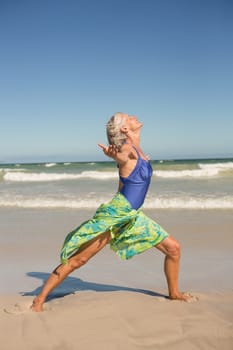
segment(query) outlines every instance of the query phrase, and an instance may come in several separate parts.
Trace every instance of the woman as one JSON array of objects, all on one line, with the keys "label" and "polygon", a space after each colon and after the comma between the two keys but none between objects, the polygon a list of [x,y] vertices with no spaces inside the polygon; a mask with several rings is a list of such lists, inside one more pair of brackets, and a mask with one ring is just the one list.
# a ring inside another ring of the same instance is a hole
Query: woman
[{"label": "woman", "polygon": [[69,274],[83,265],[103,248],[106,244],[110,243],[110,247],[123,259],[128,259],[152,247],[155,247],[165,254],[165,259],[164,268],[168,286],[169,298],[171,299],[187,301],[189,296],[179,291],[178,286],[179,263],[180,257],[180,247],[178,242],[156,223],[145,215],[140,209],[143,204],[150,182],[151,177],[153,172],[150,163],[140,147],[140,132],[142,124],[136,117],[121,113],[116,113],[107,124],[107,134],[109,146],[99,144],[105,154],[115,160],[119,169],[119,186],[118,191],[111,201],[106,204],[102,204],[97,210],[93,218],[85,222],[67,235],[61,253],[61,263],[53,272],[45,283],[39,295],[36,296],[31,307],[33,311],[42,311],[44,303],[48,294],[64,280]]}]

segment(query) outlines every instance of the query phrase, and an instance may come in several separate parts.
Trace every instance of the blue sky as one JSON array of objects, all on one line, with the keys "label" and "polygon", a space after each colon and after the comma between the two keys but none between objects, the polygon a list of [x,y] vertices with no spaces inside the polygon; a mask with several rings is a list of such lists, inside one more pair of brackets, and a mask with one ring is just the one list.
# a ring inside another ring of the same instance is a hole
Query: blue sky
[{"label": "blue sky", "polygon": [[229,0],[50,0],[0,0],[0,40],[1,44],[0,69],[0,162],[105,160],[105,156],[97,146],[97,142],[106,142],[105,125],[110,116],[117,111],[137,115],[144,124],[142,131],[142,146],[152,159],[190,158],[199,157],[233,157],[233,2]]}]

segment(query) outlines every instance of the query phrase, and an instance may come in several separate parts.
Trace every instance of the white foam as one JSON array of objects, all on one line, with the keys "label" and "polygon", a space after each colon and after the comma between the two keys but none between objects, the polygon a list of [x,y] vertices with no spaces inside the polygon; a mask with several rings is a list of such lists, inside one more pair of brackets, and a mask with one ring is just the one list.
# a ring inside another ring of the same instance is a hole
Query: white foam
[{"label": "white foam", "polygon": [[154,175],[158,177],[165,178],[182,178],[187,177],[194,178],[209,177],[213,177],[218,175],[219,173],[219,169],[215,169],[210,168],[212,169],[204,169],[184,170],[172,170],[168,171],[164,170],[158,170],[153,172]]},{"label": "white foam", "polygon": [[[62,173],[30,172],[24,169],[14,168],[15,169],[7,168],[0,168],[0,172],[2,172],[5,181],[20,182],[39,182],[82,179],[89,178],[97,180],[101,180],[116,179],[118,175],[117,171],[84,171],[80,173]],[[152,173],[157,177],[164,178],[212,178],[226,174],[231,175],[233,168],[233,162],[228,162],[224,163],[207,164],[203,163],[198,164],[199,169],[170,170],[156,170]],[[52,167],[56,165],[56,163],[48,163],[44,165],[47,167]],[[95,164],[93,163],[89,163],[90,165]],[[71,164],[69,163],[63,163],[66,164]]]},{"label": "white foam", "polygon": [[195,169],[173,170],[155,170],[154,173],[155,176],[165,178],[182,178],[186,177],[191,178],[208,178],[215,177],[219,175],[222,175],[223,172],[225,172],[233,170],[233,162],[226,162],[222,163],[216,163],[212,164],[204,163],[199,163],[198,165],[199,169]]},{"label": "white foam", "polygon": [[[78,209],[97,208],[101,204],[109,201],[112,198],[102,197],[97,196],[94,198],[81,198],[77,200],[71,199],[64,199],[64,200],[52,198],[25,198],[21,197],[11,198],[0,198],[0,207],[36,208],[39,209],[48,208],[52,209],[61,208]],[[213,198],[211,197],[205,197],[201,198],[195,197],[180,197],[176,197],[164,198],[163,197],[153,198],[148,198],[145,202],[143,207],[146,209],[233,209],[233,196],[226,196]]]},{"label": "white foam", "polygon": [[180,197],[175,197],[165,198],[159,197],[154,199],[148,198],[145,203],[144,207],[150,209],[155,209],[153,208],[162,209],[233,209],[233,197],[231,196],[215,197],[217,198],[207,197],[194,197],[188,196],[184,197]]},{"label": "white foam", "polygon": [[181,177],[196,178],[206,177],[208,178],[215,177],[220,175],[220,176],[224,173],[230,172],[231,173],[233,169],[233,162],[227,162],[223,163],[216,163],[212,164],[206,163],[199,163],[198,165],[199,169],[195,169],[173,170],[155,170],[154,173],[156,176],[166,178],[183,178]]},{"label": "white foam", "polygon": [[117,178],[118,176],[117,172],[107,172],[89,171],[85,171],[78,174],[60,173],[37,173],[23,172],[19,172],[15,173],[10,171],[11,172],[6,172],[3,176],[3,177],[5,181],[19,182],[42,182],[51,181],[72,180],[90,178],[94,179],[103,180]]},{"label": "white foam", "polygon": [[119,176],[117,171],[105,171],[107,172],[99,171],[85,171],[81,173],[82,177],[84,178],[86,177],[101,180],[110,179],[114,179],[119,177],[117,176]]},{"label": "white foam", "polygon": [[0,207],[7,207],[30,208],[35,208],[39,209],[48,208],[52,209],[61,208],[77,209],[82,208],[82,209],[92,208],[96,208],[102,203],[106,201],[104,199],[101,203],[101,199],[92,200],[94,199],[87,200],[89,199],[81,199],[77,201],[75,200],[61,200],[49,198],[42,199],[38,198],[37,199],[31,198],[26,199],[20,198],[16,198],[14,199],[6,199],[4,200],[0,199]]},{"label": "white foam", "polygon": [[46,162],[45,167],[52,167],[58,165],[55,163],[47,163]]},{"label": "white foam", "polygon": [[202,169],[216,169],[214,168],[221,169],[233,169],[233,162],[225,162],[223,163],[217,163],[211,164],[199,163],[198,166]]},{"label": "white foam", "polygon": [[19,172],[26,171],[26,169],[22,168],[21,169],[15,168],[0,168],[0,172]]}]

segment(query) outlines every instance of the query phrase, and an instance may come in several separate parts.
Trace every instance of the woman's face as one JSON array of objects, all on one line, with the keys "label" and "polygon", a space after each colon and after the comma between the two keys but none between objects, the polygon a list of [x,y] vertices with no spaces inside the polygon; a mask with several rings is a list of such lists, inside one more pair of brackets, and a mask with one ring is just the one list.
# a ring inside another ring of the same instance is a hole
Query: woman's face
[{"label": "woman's face", "polygon": [[138,120],[136,116],[130,116],[126,114],[124,114],[123,117],[123,127],[124,131],[134,131],[141,128],[143,124]]}]

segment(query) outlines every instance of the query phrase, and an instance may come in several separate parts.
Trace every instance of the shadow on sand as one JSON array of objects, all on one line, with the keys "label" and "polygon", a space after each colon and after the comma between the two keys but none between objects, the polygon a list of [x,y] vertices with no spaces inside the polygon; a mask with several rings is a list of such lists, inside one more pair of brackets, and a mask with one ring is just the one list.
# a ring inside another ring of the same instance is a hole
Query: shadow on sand
[{"label": "shadow on sand", "polygon": [[[63,283],[56,288],[48,297],[47,300],[51,300],[55,298],[60,298],[70,294],[73,294],[79,291],[90,291],[101,292],[124,291],[128,291],[132,292],[141,293],[155,297],[160,297],[167,298],[167,296],[153,291],[141,289],[127,287],[114,285],[105,284],[83,281],[82,279],[74,277],[67,277]],[[42,281],[42,285],[32,291],[28,292],[22,292],[22,295],[27,296],[33,296],[37,295],[40,291],[42,286],[47,279],[50,275],[49,273],[41,272],[27,272],[27,276],[39,279]]]}]

